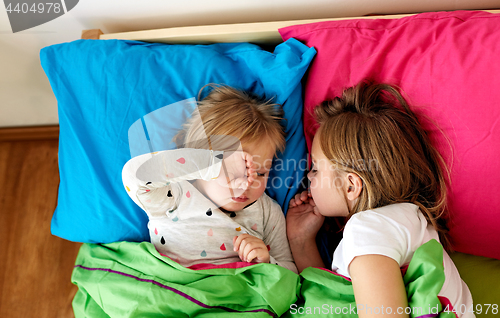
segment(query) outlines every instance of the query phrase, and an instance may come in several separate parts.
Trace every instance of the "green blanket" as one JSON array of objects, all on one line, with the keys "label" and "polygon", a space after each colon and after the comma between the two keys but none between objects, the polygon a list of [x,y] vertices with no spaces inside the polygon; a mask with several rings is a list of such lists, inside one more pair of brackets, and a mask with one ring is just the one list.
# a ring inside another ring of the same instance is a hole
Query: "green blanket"
[{"label": "green blanket", "polygon": [[[351,282],[328,271],[316,268],[308,268],[299,276],[288,270],[273,264],[262,264],[240,267],[242,263],[229,264],[225,267],[196,270],[185,268],[166,257],[160,255],[150,243],[119,242],[108,244],[83,244],[78,256],[71,281],[79,287],[73,302],[75,317],[205,317],[299,317],[304,316],[313,317],[357,317],[356,310],[368,310],[355,305]],[[417,250],[404,277],[411,308],[418,308],[411,317],[432,317],[442,310],[437,295],[444,281],[441,244],[431,240]]]},{"label": "green blanket", "polygon": [[[290,309],[284,317],[357,317],[357,311],[378,314],[389,313],[394,309],[366,307],[362,304],[356,304],[351,282],[345,278],[324,269],[312,268],[306,268],[301,274],[301,282],[300,297],[296,304],[291,305]],[[431,240],[417,249],[403,277],[408,297],[408,307],[406,312],[412,317],[430,318],[428,317],[455,318],[454,314],[450,312],[443,312],[443,308],[437,295],[441,289],[444,282],[443,251],[442,245],[435,240]]]}]

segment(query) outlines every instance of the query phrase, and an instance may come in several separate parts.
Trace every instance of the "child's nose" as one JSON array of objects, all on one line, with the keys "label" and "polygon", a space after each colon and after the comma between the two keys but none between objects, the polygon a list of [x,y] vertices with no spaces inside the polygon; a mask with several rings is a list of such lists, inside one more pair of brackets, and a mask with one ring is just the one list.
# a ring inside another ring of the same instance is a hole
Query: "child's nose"
[{"label": "child's nose", "polygon": [[310,170],[307,175],[308,180],[311,181],[312,176],[312,172]]}]

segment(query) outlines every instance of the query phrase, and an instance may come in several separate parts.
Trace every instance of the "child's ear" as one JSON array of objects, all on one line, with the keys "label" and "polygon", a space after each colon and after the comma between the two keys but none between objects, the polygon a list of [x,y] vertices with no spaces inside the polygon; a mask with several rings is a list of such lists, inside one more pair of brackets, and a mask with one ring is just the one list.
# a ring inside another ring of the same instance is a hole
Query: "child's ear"
[{"label": "child's ear", "polygon": [[357,174],[353,173],[348,173],[346,176],[347,188],[346,192],[347,198],[348,200],[353,201],[357,199],[360,195],[361,191],[362,191],[363,183],[361,179]]}]

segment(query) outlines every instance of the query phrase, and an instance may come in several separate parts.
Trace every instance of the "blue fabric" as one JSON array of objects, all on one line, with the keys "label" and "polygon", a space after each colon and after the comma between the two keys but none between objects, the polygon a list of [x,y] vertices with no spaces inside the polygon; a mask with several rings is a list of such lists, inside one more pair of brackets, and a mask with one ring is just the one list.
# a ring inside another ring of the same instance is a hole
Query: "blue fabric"
[{"label": "blue fabric", "polygon": [[[146,115],[167,105],[197,96],[200,88],[209,83],[226,84],[270,98],[284,106],[287,129],[287,150],[279,157],[286,162],[299,162],[306,159],[306,148],[302,124],[302,92],[300,82],[316,51],[292,39],[277,46],[273,54],[251,44],[177,45],[153,44],[134,41],[106,40],[83,40],[50,46],[40,50],[41,62],[58,101],[60,130],[59,151],[60,184],[57,208],[53,216],[51,229],[53,234],[72,241],[95,243],[104,243],[124,240],[129,241],[148,241],[147,216],[128,196],[122,185],[121,172],[123,165],[131,158],[128,136],[129,130],[136,121],[147,121]],[[303,175],[302,169],[298,172],[285,168],[271,172],[269,185],[275,184],[277,188],[268,188],[268,193],[286,209],[287,203],[294,194]],[[181,124],[186,113],[183,108],[173,108],[168,114],[167,120]]]},{"label": "blue fabric", "polygon": [[[175,149],[178,147],[172,139],[183,128],[182,125],[191,115],[195,110],[197,105],[195,98],[190,98],[160,108],[152,112],[137,120],[130,128],[128,133],[130,152],[131,158],[149,153],[166,150]],[[166,120],[164,119],[175,118],[175,120]],[[199,112],[195,113],[199,116]]]}]

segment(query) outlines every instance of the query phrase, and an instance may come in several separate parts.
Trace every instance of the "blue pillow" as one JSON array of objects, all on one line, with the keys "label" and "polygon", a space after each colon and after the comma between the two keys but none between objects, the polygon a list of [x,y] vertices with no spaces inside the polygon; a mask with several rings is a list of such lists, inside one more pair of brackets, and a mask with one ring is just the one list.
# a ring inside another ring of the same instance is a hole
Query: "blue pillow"
[{"label": "blue pillow", "polygon": [[[60,132],[59,145],[59,160],[60,182],[57,207],[52,220],[51,230],[53,234],[72,241],[98,243],[121,241],[149,241],[146,215],[128,196],[122,185],[121,176],[122,167],[131,158],[128,137],[128,132],[134,123],[148,114],[167,105],[197,96],[200,88],[209,83],[221,83],[256,93],[283,105],[286,119],[287,149],[281,156],[282,166],[273,170],[270,176],[268,193],[286,209],[287,203],[295,193],[303,176],[303,169],[294,170],[294,163],[298,165],[306,160],[306,149],[302,123],[302,95],[301,80],[316,51],[293,39],[276,46],[275,52],[271,53],[251,44],[173,45],[114,40],[83,40],[50,46],[42,49],[40,55],[42,66],[49,80],[58,102]],[[169,113],[169,121],[181,123],[186,115],[182,107]]]}]

